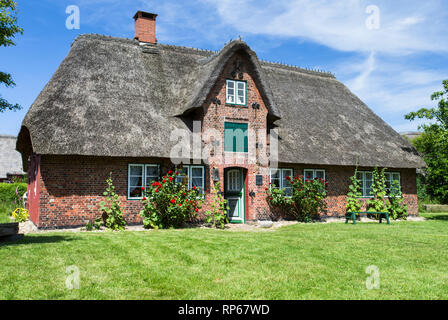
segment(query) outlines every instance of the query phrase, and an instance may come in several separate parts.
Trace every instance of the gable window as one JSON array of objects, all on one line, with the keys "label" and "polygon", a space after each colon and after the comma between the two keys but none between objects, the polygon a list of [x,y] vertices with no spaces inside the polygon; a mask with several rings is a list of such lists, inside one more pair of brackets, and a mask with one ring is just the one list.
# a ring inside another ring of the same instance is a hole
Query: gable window
[{"label": "gable window", "polygon": [[305,169],[304,172],[304,180],[310,180],[321,179],[325,180],[326,178],[325,170],[319,169]]},{"label": "gable window", "polygon": [[226,83],[226,103],[228,104],[241,105],[246,106],[246,82],[244,81],[227,80]]},{"label": "gable window", "polygon": [[398,181],[398,190],[392,190],[397,193],[398,192],[401,190],[401,178],[400,173],[392,172],[386,172],[385,175],[385,188],[388,195],[390,191],[394,181]]},{"label": "gable window", "polygon": [[291,196],[292,194],[292,187],[290,182],[291,181],[286,178],[288,177],[293,178],[293,169],[282,169],[278,168],[280,169],[270,169],[270,178],[271,188],[277,188],[284,189],[287,196]]},{"label": "gable window", "polygon": [[[153,182],[159,180],[160,176],[160,166],[156,164],[129,164],[128,169],[128,199],[141,199],[143,196],[143,191]],[[144,190],[141,189],[144,188]]]},{"label": "gable window", "polygon": [[188,188],[191,189],[194,187],[200,190],[202,194],[204,193],[205,183],[205,170],[204,166],[184,165],[180,168],[178,168],[179,174],[176,178],[176,182],[187,184]]},{"label": "gable window", "polygon": [[224,139],[224,152],[243,152],[248,153],[248,123],[235,123],[225,122]]},{"label": "gable window", "polygon": [[371,172],[358,172],[357,174],[357,178],[361,183],[361,189],[362,197],[366,198],[370,198],[373,197],[372,192],[373,177],[373,173]]}]

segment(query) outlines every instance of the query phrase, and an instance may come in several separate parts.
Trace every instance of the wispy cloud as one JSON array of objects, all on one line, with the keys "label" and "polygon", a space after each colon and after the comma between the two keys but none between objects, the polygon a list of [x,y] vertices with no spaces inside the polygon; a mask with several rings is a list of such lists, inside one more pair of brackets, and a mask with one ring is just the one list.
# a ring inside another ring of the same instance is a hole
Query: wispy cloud
[{"label": "wispy cloud", "polygon": [[428,0],[423,3],[418,1],[418,14],[415,13],[417,7],[408,1],[399,0],[391,1],[386,0],[374,1],[379,10],[380,28],[371,30],[366,27],[366,21],[370,15],[365,10],[373,1],[353,0],[336,1],[332,0],[306,0],[248,1],[230,0],[226,1],[216,0],[208,0],[209,3],[213,3],[222,19],[235,28],[249,33],[308,39],[340,51],[353,51],[389,53],[399,54],[420,51],[448,51],[448,37],[441,38],[441,31],[448,27],[448,22],[446,10],[442,10],[444,4],[438,0]]}]

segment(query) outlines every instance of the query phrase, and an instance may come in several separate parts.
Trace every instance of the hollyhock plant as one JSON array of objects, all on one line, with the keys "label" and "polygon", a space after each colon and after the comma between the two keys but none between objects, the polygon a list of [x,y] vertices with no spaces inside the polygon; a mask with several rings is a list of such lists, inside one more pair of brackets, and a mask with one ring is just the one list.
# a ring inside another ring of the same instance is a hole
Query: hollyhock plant
[{"label": "hollyhock plant", "polygon": [[151,228],[156,229],[163,228],[176,228],[181,227],[185,222],[193,220],[197,215],[202,204],[202,199],[198,190],[188,190],[188,186],[184,183],[177,182],[175,177],[179,174],[170,170],[163,178],[162,183],[158,182],[154,182],[146,188],[145,197],[142,201],[143,208],[140,212],[143,222],[145,228]]},{"label": "hollyhock plant", "polygon": [[302,176],[293,178],[287,176],[286,178],[290,183],[292,190],[291,194],[287,197],[285,189],[276,188],[275,185],[271,185],[267,192],[268,200],[271,205],[275,207],[280,207],[299,221],[304,222],[310,222],[319,218],[320,213],[324,212],[327,208],[325,201],[326,195],[326,187],[328,187],[328,183],[323,179],[318,178],[313,180],[306,179]]}]

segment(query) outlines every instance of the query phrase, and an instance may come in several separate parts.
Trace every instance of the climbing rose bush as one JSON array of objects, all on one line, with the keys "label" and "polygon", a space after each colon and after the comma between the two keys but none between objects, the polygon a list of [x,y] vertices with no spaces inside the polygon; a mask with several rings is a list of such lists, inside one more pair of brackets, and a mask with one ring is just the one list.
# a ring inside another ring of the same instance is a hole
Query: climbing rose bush
[{"label": "climbing rose bush", "polygon": [[142,190],[145,196],[142,200],[143,210],[139,213],[143,220],[144,227],[148,229],[151,228],[156,229],[177,228],[182,226],[185,222],[193,220],[196,217],[203,202],[201,195],[200,190],[195,187],[190,191],[185,183],[176,182],[176,177],[178,176],[178,172],[169,171],[167,175],[159,182],[154,182],[146,188],[146,192],[143,187]]},{"label": "climbing rose bush", "polygon": [[289,177],[285,178],[290,182],[292,189],[291,196],[287,196],[284,189],[280,189],[273,185],[267,189],[269,203],[273,206],[281,208],[300,222],[311,222],[319,218],[321,212],[325,212],[327,208],[325,201],[326,195],[326,189],[328,186],[328,182],[322,179],[304,180],[303,176],[298,177]]}]

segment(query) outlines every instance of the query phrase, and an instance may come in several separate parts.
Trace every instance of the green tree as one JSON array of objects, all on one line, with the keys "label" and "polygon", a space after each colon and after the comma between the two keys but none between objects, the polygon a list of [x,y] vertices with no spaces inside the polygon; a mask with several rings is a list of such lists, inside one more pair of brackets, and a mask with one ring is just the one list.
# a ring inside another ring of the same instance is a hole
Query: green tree
[{"label": "green tree", "polygon": [[[12,46],[16,44],[13,40],[16,34],[23,34],[23,30],[17,25],[17,2],[10,0],[0,0],[0,46]],[[22,108],[17,104],[11,104],[0,96],[0,113],[9,110],[18,110]],[[15,82],[13,80],[11,75],[7,73],[0,71],[0,84],[3,84],[7,87],[11,87],[15,86]]]},{"label": "green tree", "polygon": [[419,126],[423,131],[422,135],[414,140],[413,143],[417,150],[422,154],[424,159],[428,166],[425,179],[426,189],[427,194],[433,199],[448,205],[448,79],[443,82],[443,91],[439,91],[432,94],[431,101],[438,101],[438,106],[433,108],[423,108],[416,112],[412,112],[405,116],[406,120],[425,119],[430,120],[430,123]]}]

